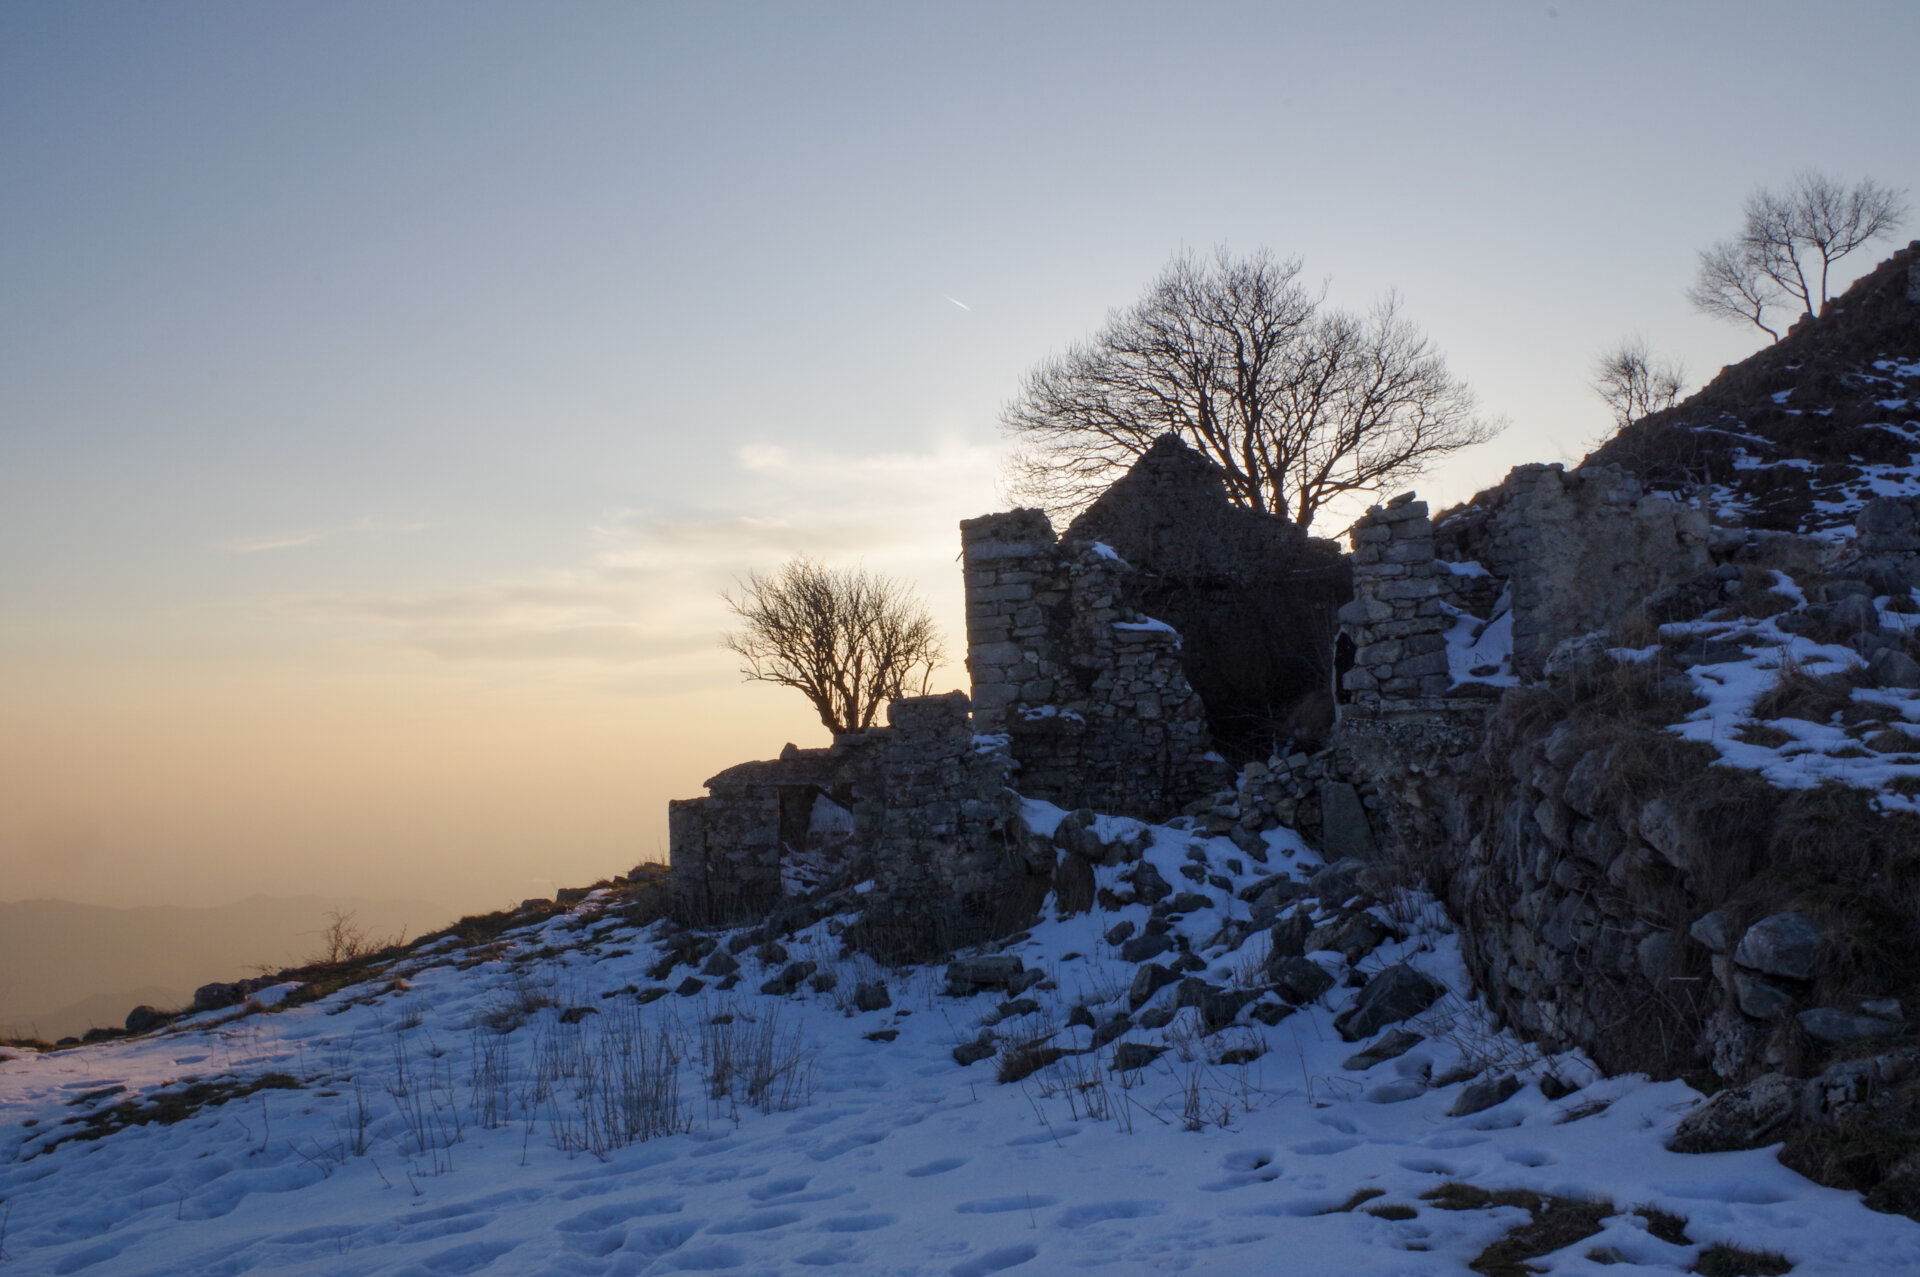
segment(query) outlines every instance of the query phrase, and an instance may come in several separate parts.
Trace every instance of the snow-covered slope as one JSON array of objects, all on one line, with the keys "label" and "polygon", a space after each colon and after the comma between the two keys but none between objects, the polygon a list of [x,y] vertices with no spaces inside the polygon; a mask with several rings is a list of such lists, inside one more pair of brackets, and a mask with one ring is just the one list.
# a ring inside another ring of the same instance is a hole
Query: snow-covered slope
[{"label": "snow-covered slope", "polygon": [[[1661,1138],[1700,1097],[1680,1083],[1597,1077],[1583,1059],[1544,1057],[1489,1027],[1464,987],[1456,940],[1432,903],[1405,896],[1341,911],[1342,872],[1321,875],[1326,898],[1285,901],[1315,865],[1293,835],[1269,834],[1269,863],[1181,829],[1105,820],[1106,839],[1150,838],[1143,856],[1180,895],[1044,922],[1004,948],[1035,986],[949,997],[942,967],[887,970],[845,953],[834,935],[840,919],[780,943],[785,952],[739,941],[735,987],[694,967],[728,967],[726,936],[713,952],[668,970],[673,952],[694,956],[698,937],[620,921],[604,893],[571,912],[464,949],[450,940],[413,951],[375,979],[297,1007],[252,1006],[178,1022],[168,1032],[60,1052],[0,1052],[0,1250],[9,1274],[1457,1273],[1547,1200],[1507,1189],[1608,1204],[1600,1232],[1531,1262],[1544,1272],[1687,1272],[1716,1243],[1780,1252],[1806,1274],[1920,1272],[1920,1224],[1866,1209],[1779,1166],[1770,1151],[1683,1156]],[[1363,994],[1354,984],[1405,962],[1451,990],[1379,1038],[1418,1041],[1391,1059],[1355,1059],[1365,1043],[1343,1042],[1334,1019]],[[1243,924],[1280,900],[1279,925],[1343,948],[1308,952],[1332,987],[1289,1012],[1271,992],[1267,928]],[[1117,952],[1116,923],[1162,923],[1173,948],[1137,963]],[[1512,1076],[1509,1099],[1457,1117],[1468,1087]],[[1176,959],[1194,984],[1173,981],[1115,1020]],[[1049,1047],[1069,1053],[1015,1081],[995,1080]],[[955,1061],[985,1030],[999,1051],[970,1065]],[[792,968],[802,982],[790,995],[760,986]],[[1060,813],[1030,803],[1030,821],[1043,827]],[[1124,896],[1123,865],[1097,871]],[[1117,1049],[1150,1062],[1116,1073]]]}]

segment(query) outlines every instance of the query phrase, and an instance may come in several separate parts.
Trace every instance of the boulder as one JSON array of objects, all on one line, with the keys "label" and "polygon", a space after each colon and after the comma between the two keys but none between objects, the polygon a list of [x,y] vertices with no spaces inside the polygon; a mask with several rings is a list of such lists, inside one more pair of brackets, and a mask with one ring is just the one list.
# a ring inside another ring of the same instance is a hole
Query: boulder
[{"label": "boulder", "polygon": [[124,1029],[127,1034],[141,1034],[163,1026],[175,1019],[175,1013],[162,1011],[150,1005],[140,1005],[131,1010],[125,1018]]},{"label": "boulder", "polygon": [[1480,1112],[1505,1102],[1519,1091],[1522,1085],[1519,1079],[1509,1074],[1480,1078],[1464,1087],[1448,1111],[1448,1116],[1459,1117]]},{"label": "boulder", "polygon": [[1794,995],[1777,985],[1749,972],[1736,970],[1732,978],[1737,1001],[1743,1014],[1759,1020],[1775,1020],[1788,1012],[1794,1004]]},{"label": "boulder", "polygon": [[1270,1027],[1278,1024],[1296,1011],[1298,1007],[1283,1001],[1267,1001],[1263,1000],[1255,1003],[1249,1013],[1251,1018]]},{"label": "boulder", "polygon": [[891,1006],[891,997],[886,984],[882,981],[860,982],[856,987],[853,996],[853,1004],[856,1010],[862,1012],[869,1012],[883,1009]]},{"label": "boulder", "polygon": [[1108,929],[1103,938],[1109,945],[1119,945],[1131,937],[1137,929],[1134,922],[1130,920],[1123,920]]},{"label": "boulder", "polygon": [[1770,1137],[1799,1113],[1805,1095],[1806,1083],[1775,1072],[1758,1078],[1745,1086],[1720,1091],[1682,1117],[1666,1147],[1681,1154],[1731,1151],[1758,1147],[1770,1142]]},{"label": "boulder", "polygon": [[1213,991],[1204,996],[1199,1003],[1204,1033],[1216,1032],[1231,1025],[1243,1007],[1261,996],[1260,991],[1241,989]]},{"label": "boulder", "polygon": [[1354,964],[1389,937],[1389,928],[1366,912],[1357,912],[1331,921],[1315,929],[1305,940],[1306,951],[1329,950],[1339,952],[1349,964]]},{"label": "boulder", "polygon": [[1361,1051],[1347,1058],[1342,1065],[1344,1069],[1355,1071],[1366,1071],[1387,1060],[1396,1058],[1424,1040],[1422,1035],[1395,1028]]},{"label": "boulder", "polygon": [[1270,952],[1271,957],[1301,957],[1306,951],[1306,939],[1315,930],[1311,915],[1303,908],[1273,924],[1269,930]]},{"label": "boulder", "polygon": [[1803,981],[1812,979],[1820,940],[1820,931],[1806,915],[1796,912],[1784,912],[1764,918],[1749,928],[1734,951],[1734,960],[1741,966],[1767,974]]},{"label": "boulder", "polygon": [[1358,892],[1366,867],[1360,860],[1349,857],[1333,860],[1318,870],[1307,880],[1308,893],[1321,898],[1326,903],[1337,903],[1350,897]]},{"label": "boulder", "polygon": [[973,1041],[961,1044],[953,1048],[952,1055],[956,1063],[964,1067],[992,1056],[996,1053],[997,1047],[990,1035],[985,1035]]},{"label": "boulder", "polygon": [[1152,1064],[1168,1047],[1131,1042],[1122,1042],[1114,1048],[1110,1067],[1112,1071],[1126,1072],[1139,1070]]},{"label": "boulder", "polygon": [[1920,664],[1897,648],[1887,647],[1877,652],[1870,661],[1868,671],[1876,685],[1885,688],[1908,689],[1920,689]]},{"label": "boulder", "polygon": [[1119,947],[1119,956],[1124,962],[1139,963],[1158,956],[1171,950],[1174,946],[1170,936],[1163,934],[1143,935],[1125,940]]},{"label": "boulder", "polygon": [[1142,860],[1122,878],[1132,884],[1136,898],[1140,901],[1150,905],[1155,904],[1172,894],[1172,888],[1151,862]]},{"label": "boulder", "polygon": [[1402,963],[1383,970],[1369,981],[1349,1008],[1336,1017],[1335,1026],[1344,1040],[1353,1041],[1372,1036],[1390,1024],[1402,1021],[1425,1010],[1444,993],[1444,986],[1406,964]]},{"label": "boulder", "polygon": [[1178,979],[1177,974],[1165,967],[1155,963],[1146,963],[1139,967],[1130,986],[1128,997],[1130,1010],[1137,1010],[1150,999],[1162,988]]},{"label": "boulder", "polygon": [[1334,985],[1334,978],[1317,964],[1303,957],[1275,956],[1266,964],[1265,975],[1275,992],[1288,1002],[1298,1005],[1312,1003]]},{"label": "boulder", "polygon": [[1808,1035],[1823,1043],[1835,1044],[1897,1032],[1902,1027],[1894,1022],[1873,1016],[1852,1014],[1832,1008],[1820,1007],[1800,1012],[1797,1018]]},{"label": "boulder", "polygon": [[1375,853],[1375,842],[1363,802],[1354,786],[1338,781],[1321,781],[1318,786],[1321,809],[1321,848],[1327,857],[1334,860],[1349,858],[1370,859]]},{"label": "boulder", "polygon": [[1005,990],[1009,983],[1024,972],[1024,963],[1017,955],[988,955],[960,959],[949,963],[945,971],[948,996],[966,997],[985,989]]},{"label": "boulder", "polygon": [[778,996],[786,996],[796,991],[800,986],[818,968],[816,963],[806,960],[791,962],[779,975],[763,983],[761,987],[761,993]]},{"label": "boulder", "polygon": [[1121,1036],[1133,1026],[1133,1020],[1128,1014],[1123,1012],[1114,1016],[1097,1027],[1092,1036],[1091,1045],[1096,1048],[1103,1046]]},{"label": "boulder", "polygon": [[722,977],[739,972],[740,964],[736,957],[724,950],[716,949],[707,959],[701,968],[701,973],[713,977]]},{"label": "boulder", "polygon": [[1733,943],[1733,938],[1729,931],[1729,920],[1724,910],[1714,910],[1695,921],[1688,929],[1689,936],[1716,954],[1726,953]]}]

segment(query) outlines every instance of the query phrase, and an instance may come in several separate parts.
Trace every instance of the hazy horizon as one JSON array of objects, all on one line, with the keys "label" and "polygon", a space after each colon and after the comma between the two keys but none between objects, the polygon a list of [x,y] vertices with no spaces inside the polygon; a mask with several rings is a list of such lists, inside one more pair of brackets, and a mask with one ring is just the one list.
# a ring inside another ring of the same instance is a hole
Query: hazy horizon
[{"label": "hazy horizon", "polygon": [[[190,6],[8,5],[0,18],[0,599],[0,895],[127,907],[322,893],[429,899],[470,912],[588,882],[665,855],[665,805],[726,765],[826,739],[798,695],[741,681],[723,649],[720,587],[801,551],[914,580],[948,630],[950,663],[935,687],[963,686],[956,521],[1000,507],[998,411],[1026,368],[1133,300],[1175,252],[1220,244],[1299,257],[1336,304],[1363,308],[1390,289],[1509,431],[1417,484],[1436,504],[1465,498],[1521,462],[1577,459],[1609,424],[1587,385],[1595,355],[1631,334],[1686,362],[1695,386],[1765,339],[1694,315],[1683,300],[1698,249],[1736,230],[1742,198],[1805,167],[1920,191],[1912,5],[1638,5],[1053,4],[934,7],[218,3]],[[1849,258],[1846,280],[1884,257],[1892,242]]]}]

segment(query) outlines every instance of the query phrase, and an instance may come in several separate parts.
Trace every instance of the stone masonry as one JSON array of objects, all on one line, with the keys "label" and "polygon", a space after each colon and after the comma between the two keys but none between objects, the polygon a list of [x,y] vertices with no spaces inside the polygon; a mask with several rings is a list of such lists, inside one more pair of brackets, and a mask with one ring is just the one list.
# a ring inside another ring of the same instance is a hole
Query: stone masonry
[{"label": "stone masonry", "polygon": [[1645,493],[1636,477],[1615,465],[1567,472],[1561,465],[1517,466],[1504,482],[1505,498],[1491,521],[1492,538],[1483,564],[1495,577],[1507,579],[1512,589],[1514,665],[1522,674],[1537,675],[1556,643],[1589,631],[1608,629],[1655,590],[1692,579],[1711,567],[1708,519],[1703,512],[1668,497]]},{"label": "stone masonry", "polygon": [[1445,711],[1449,706],[1441,699],[1451,687],[1445,637],[1454,622],[1452,573],[1437,559],[1427,505],[1406,494],[1381,507],[1373,507],[1353,526],[1354,599],[1339,610],[1343,638],[1351,650],[1351,664],[1340,676],[1340,701],[1372,711],[1388,706],[1400,711]]},{"label": "stone masonry", "polygon": [[1122,594],[1133,571],[1117,554],[1095,543],[1059,545],[1044,512],[1026,509],[969,520],[961,524],[967,603],[968,647],[976,733],[1006,737],[1022,794],[1062,804],[1159,818],[1218,785],[1227,771],[1212,746],[1204,706],[1185,676],[1180,659],[1181,637],[1172,627],[1125,606]]}]

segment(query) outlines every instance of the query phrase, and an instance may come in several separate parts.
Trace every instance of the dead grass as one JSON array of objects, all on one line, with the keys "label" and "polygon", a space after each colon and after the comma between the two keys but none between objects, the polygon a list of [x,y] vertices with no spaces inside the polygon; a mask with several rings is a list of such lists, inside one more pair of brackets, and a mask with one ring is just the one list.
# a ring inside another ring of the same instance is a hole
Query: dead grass
[{"label": "dead grass", "polygon": [[298,1089],[302,1084],[287,1074],[274,1072],[247,1079],[225,1079],[192,1083],[180,1089],[155,1091],[144,1097],[124,1101],[69,1120],[76,1129],[39,1146],[28,1158],[41,1155],[66,1143],[97,1140],[133,1126],[176,1124],[207,1108],[222,1105],[269,1089]]},{"label": "dead grass", "polygon": [[1615,1213],[1612,1203],[1604,1200],[1590,1201],[1542,1195],[1531,1208],[1532,1219],[1528,1222],[1517,1226],[1485,1248],[1468,1266],[1471,1270],[1489,1277],[1528,1277],[1538,1271],[1527,1262],[1572,1245],[1601,1231],[1601,1221]]},{"label": "dead grass", "polygon": [[1842,673],[1810,675],[1798,664],[1788,664],[1780,669],[1775,684],[1756,700],[1752,713],[1753,717],[1760,720],[1797,719],[1818,724],[1830,723],[1835,715],[1848,711],[1854,704],[1852,693],[1860,684],[1856,678]]},{"label": "dead grass", "polygon": [[1705,1248],[1689,1271],[1707,1277],[1778,1277],[1791,1271],[1794,1265],[1782,1255],[1776,1252],[1755,1251],[1723,1243],[1717,1243]]},{"label": "dead grass", "polygon": [[1735,739],[1740,742],[1774,750],[1797,739],[1789,733],[1765,723],[1755,722],[1743,725],[1735,734]]}]

